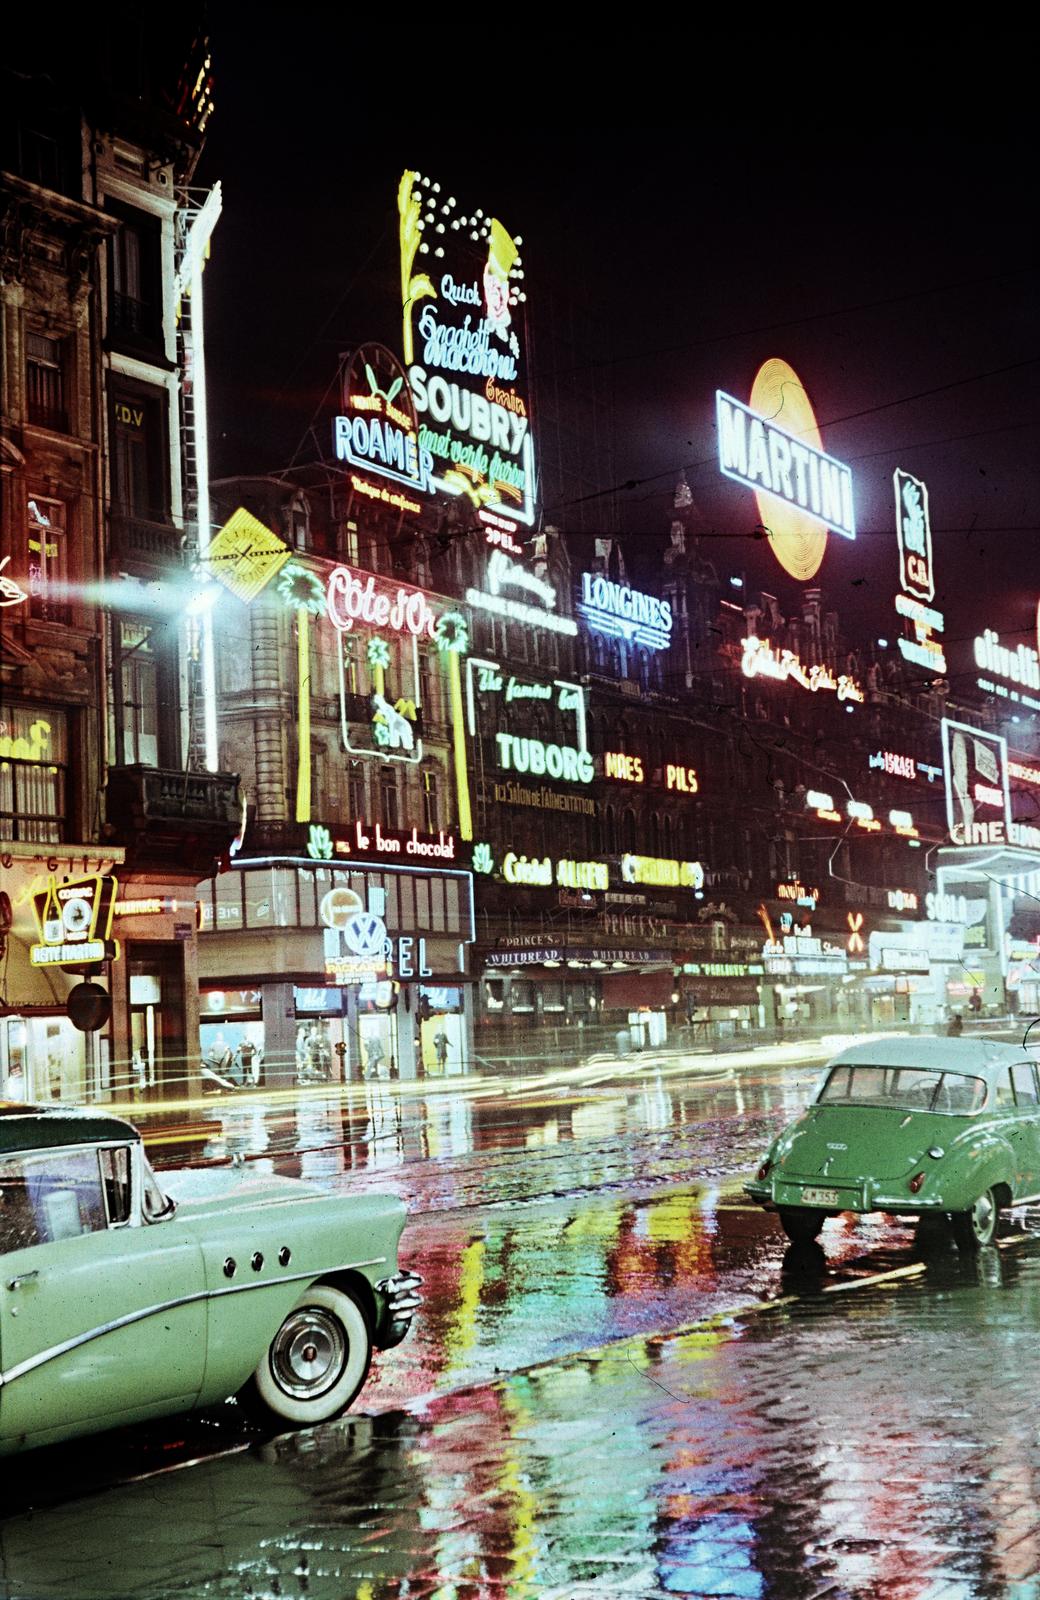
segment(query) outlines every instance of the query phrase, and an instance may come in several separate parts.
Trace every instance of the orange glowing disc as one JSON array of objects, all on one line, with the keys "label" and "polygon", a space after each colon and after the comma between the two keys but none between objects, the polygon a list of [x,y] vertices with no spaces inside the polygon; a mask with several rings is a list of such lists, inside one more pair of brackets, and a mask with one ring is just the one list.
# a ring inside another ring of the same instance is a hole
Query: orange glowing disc
[{"label": "orange glowing disc", "polygon": [[[826,549],[828,530],[815,516],[765,491],[756,490],[755,494],[761,522],[769,532],[770,546],[776,558],[788,573],[798,581],[807,582],[815,576],[822,562]],[[822,439],[808,395],[798,376],[787,362],[779,358],[769,358],[759,369],[754,380],[748,405],[759,415],[774,422],[788,434],[822,452]]]}]

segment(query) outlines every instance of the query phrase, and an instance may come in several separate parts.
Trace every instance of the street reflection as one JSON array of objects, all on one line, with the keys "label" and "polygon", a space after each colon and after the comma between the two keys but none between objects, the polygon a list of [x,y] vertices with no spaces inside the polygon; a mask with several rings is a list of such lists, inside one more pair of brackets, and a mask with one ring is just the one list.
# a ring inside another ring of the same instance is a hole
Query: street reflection
[{"label": "street reflection", "polygon": [[[1040,1311],[1040,1249],[1029,1244],[966,1262],[952,1251],[930,1276],[900,1289],[870,1280],[851,1297],[811,1294],[757,1314],[709,1316],[683,1333],[622,1341],[594,1353],[553,1361],[474,1390],[429,1397],[409,1410],[355,1418],[110,1489],[106,1494],[7,1519],[0,1527],[0,1551],[9,1592],[48,1595],[252,1594],[366,1600],[410,1594],[573,1594],[584,1585],[626,1592],[798,1599],[827,1591],[920,1600],[943,1574],[955,1574],[972,1597],[1006,1595],[1036,1564],[1035,1490],[1040,1451],[1027,1402],[1040,1373],[1034,1330]],[[616,1292],[654,1251],[669,1252],[669,1270],[694,1280],[711,1271],[710,1234],[689,1237],[682,1205],[640,1219],[618,1206],[592,1235]],[[459,1298],[447,1333],[448,1364],[461,1361],[508,1245],[502,1236],[497,1265],[475,1239],[458,1278]],[[553,1222],[522,1266],[563,1241]],[[546,1273],[529,1292],[547,1294]]]}]

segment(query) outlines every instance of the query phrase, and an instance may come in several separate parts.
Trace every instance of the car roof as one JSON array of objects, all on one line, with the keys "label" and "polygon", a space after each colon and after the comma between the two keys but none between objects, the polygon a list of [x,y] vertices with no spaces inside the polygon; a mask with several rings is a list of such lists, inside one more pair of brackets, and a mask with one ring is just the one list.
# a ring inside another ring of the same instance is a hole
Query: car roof
[{"label": "car roof", "polygon": [[66,1106],[40,1107],[0,1101],[0,1154],[20,1153],[62,1146],[114,1142],[139,1142],[142,1136],[134,1126],[120,1118],[90,1109]]},{"label": "car roof", "polygon": [[1033,1058],[1025,1047],[984,1038],[905,1036],[882,1038],[851,1046],[830,1060],[829,1066],[840,1064],[917,1067],[934,1070],[947,1070],[976,1075]]}]

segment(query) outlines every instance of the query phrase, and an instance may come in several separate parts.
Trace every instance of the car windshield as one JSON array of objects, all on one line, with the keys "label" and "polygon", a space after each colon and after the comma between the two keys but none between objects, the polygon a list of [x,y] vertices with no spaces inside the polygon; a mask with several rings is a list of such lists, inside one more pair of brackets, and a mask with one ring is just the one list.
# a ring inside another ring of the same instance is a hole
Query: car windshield
[{"label": "car windshield", "polygon": [[986,1085],[984,1079],[955,1072],[923,1069],[906,1065],[866,1065],[849,1064],[833,1067],[817,1098],[817,1103],[860,1104],[945,1113],[964,1114],[979,1110],[986,1100]]},{"label": "car windshield", "polygon": [[146,1222],[155,1222],[169,1218],[177,1207],[175,1201],[163,1192],[149,1163],[145,1158],[144,1166],[143,1211]]}]

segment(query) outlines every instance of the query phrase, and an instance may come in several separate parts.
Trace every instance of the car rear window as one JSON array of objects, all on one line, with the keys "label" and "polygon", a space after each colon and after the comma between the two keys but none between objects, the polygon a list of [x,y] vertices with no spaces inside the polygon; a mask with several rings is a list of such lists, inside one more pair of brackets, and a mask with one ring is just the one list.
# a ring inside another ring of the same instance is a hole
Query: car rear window
[{"label": "car rear window", "polygon": [[983,1079],[960,1073],[923,1069],[906,1065],[848,1065],[834,1066],[817,1098],[818,1103],[863,1104],[959,1114],[969,1113],[981,1109],[986,1097],[986,1085]]}]

